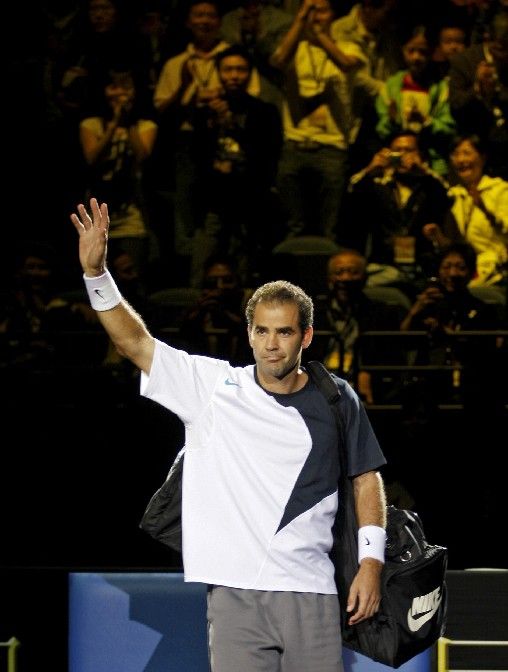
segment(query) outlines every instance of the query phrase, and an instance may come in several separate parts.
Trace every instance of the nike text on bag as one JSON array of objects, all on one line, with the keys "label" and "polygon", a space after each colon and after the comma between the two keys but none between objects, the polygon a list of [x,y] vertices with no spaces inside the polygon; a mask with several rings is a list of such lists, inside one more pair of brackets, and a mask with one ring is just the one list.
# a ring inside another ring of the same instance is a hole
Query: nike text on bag
[{"label": "nike text on bag", "polygon": [[[426,540],[420,519],[416,513],[389,506],[387,513],[387,541],[381,587],[382,597],[379,612],[368,621],[352,626],[347,625],[347,614],[342,607],[342,634],[344,646],[392,667],[398,667],[434,644],[444,632],[446,621],[447,599],[445,576],[447,565],[447,548],[431,545]],[[338,534],[336,549],[336,578],[341,606],[346,604],[350,584],[357,570],[353,561],[356,556],[356,540],[352,537],[349,542]]]},{"label": "nike text on bag", "polygon": [[358,534],[352,481],[347,476],[347,462],[339,392],[335,380],[320,362],[309,362],[305,367],[331,405],[336,418],[340,443],[339,450],[341,474],[339,482],[339,508],[334,527],[335,544],[332,553],[341,611],[341,627],[344,646],[384,664],[396,668],[433,645],[444,632],[446,623],[447,597],[445,578],[448,554],[446,547],[432,545],[428,543],[418,514],[391,506],[387,510],[387,539],[381,589],[382,593],[380,609],[372,618],[353,626],[347,625],[348,614],[345,610],[350,586],[358,570]]}]

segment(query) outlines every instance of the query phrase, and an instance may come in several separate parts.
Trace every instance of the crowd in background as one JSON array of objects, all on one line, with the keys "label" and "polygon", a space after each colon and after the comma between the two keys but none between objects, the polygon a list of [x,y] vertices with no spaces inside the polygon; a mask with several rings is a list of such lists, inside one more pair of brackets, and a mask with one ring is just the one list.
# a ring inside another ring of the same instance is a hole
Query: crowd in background
[{"label": "crowd in background", "polygon": [[[11,49],[9,84],[12,119],[6,126],[10,177],[2,262],[1,365],[15,398],[21,399],[35,371],[48,372],[60,403],[69,402],[56,371],[77,388],[98,369],[125,404],[137,384],[136,372],[110,347],[83,295],[69,213],[92,196],[108,203],[110,216],[109,264],[120,289],[157,335],[197,353],[223,357],[241,365],[251,362],[246,343],[243,311],[251,290],[262,282],[283,277],[300,283],[315,298],[317,335],[309,357],[322,359],[331,370],[349,379],[368,406],[397,403],[405,410],[398,446],[392,444],[393,500],[411,505],[424,482],[425,465],[411,483],[407,445],[424,445],[440,404],[472,410],[493,427],[506,422],[506,336],[477,334],[506,329],[506,289],[508,281],[508,2],[504,0],[333,0],[215,2],[88,0],[46,0],[9,20],[18,37]],[[495,505],[485,492],[484,513]],[[311,261],[320,256],[322,264],[311,270]],[[298,273],[296,254],[305,261]],[[449,453],[449,467],[460,457]]]}]

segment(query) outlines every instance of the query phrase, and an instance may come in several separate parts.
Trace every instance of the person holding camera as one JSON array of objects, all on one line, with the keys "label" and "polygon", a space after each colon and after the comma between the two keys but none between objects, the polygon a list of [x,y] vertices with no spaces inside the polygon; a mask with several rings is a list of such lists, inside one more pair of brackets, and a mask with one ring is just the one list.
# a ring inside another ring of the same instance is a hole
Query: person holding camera
[{"label": "person holding camera", "polygon": [[440,176],[433,172],[428,165],[420,148],[418,135],[410,131],[400,131],[393,136],[387,145],[376,153],[368,165],[350,178],[348,193],[350,225],[344,244],[364,251],[368,259],[368,284],[375,285],[394,284],[401,285],[401,289],[412,294],[414,283],[418,283],[426,276],[429,263],[433,261],[434,249],[433,244],[423,233],[424,226],[429,223],[442,224],[450,205],[447,193],[447,186]]},{"label": "person holding camera", "polygon": [[461,332],[499,329],[501,326],[495,308],[473,295],[467,287],[476,271],[476,254],[474,248],[466,243],[452,243],[437,254],[436,275],[431,277],[402,321],[400,327],[401,331],[421,330],[428,332],[428,338],[423,346],[417,349],[415,363],[448,366],[448,370],[436,371],[428,384],[432,389],[431,395],[438,404],[438,395],[443,403],[460,400],[472,392],[477,395],[479,390],[487,389],[487,382],[492,389],[491,379],[497,350],[496,338],[461,336]]},{"label": "person holding camera", "polygon": [[[329,333],[321,335],[316,334],[311,349],[311,356],[322,361],[329,370],[349,381],[364,402],[372,404],[395,392],[387,389],[386,377],[366,370],[363,366],[382,364],[400,364],[404,363],[385,338],[375,337],[363,337],[364,332],[385,331],[397,331],[405,310],[402,307],[369,297],[364,290],[367,279],[367,260],[361,253],[352,249],[344,249],[330,257],[327,264],[327,293],[316,297],[315,304],[315,328]],[[393,381],[389,381],[389,387],[394,388]]]},{"label": "person holding camera", "polygon": [[244,337],[244,312],[247,301],[253,291],[241,286],[234,261],[228,256],[217,254],[208,259],[205,266],[201,292],[198,297],[196,303],[185,312],[180,329],[180,334],[187,345],[189,352],[226,359],[239,365],[246,363],[250,360]]}]

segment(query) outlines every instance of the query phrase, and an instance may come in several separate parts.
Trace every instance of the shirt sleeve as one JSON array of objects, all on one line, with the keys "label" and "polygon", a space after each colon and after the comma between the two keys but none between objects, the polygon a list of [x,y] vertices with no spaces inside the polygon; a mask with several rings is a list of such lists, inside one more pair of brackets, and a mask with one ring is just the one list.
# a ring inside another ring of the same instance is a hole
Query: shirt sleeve
[{"label": "shirt sleeve", "polygon": [[348,476],[353,477],[368,471],[376,470],[386,464],[386,460],[380,446],[364,407],[355,391],[347,382],[342,380],[338,382],[342,395],[342,410],[348,462]]},{"label": "shirt sleeve", "polygon": [[173,412],[186,424],[192,423],[209,403],[217,382],[223,373],[226,377],[229,366],[227,362],[202,356],[192,355],[172,347],[156,339],[155,350],[151,370],[149,375],[142,373],[140,384],[141,395],[153,400]]}]

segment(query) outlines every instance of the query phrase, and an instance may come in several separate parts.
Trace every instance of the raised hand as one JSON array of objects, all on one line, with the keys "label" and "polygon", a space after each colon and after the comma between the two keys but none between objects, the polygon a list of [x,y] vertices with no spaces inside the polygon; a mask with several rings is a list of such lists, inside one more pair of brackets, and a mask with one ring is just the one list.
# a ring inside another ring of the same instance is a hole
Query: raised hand
[{"label": "raised hand", "polygon": [[70,218],[76,229],[79,235],[79,256],[81,265],[86,276],[91,277],[102,275],[106,267],[107,241],[108,236],[109,220],[107,204],[103,203],[99,206],[97,199],[91,197],[90,202],[91,217],[88,213],[84,205],[80,203],[77,207],[79,215],[71,214]]},{"label": "raised hand", "polygon": [[390,166],[390,160],[392,153],[388,147],[385,147],[380,150],[372,157],[371,161],[367,167],[367,172],[379,168],[384,169]]},{"label": "raised hand", "polygon": [[314,0],[304,0],[301,5],[299,10],[297,14],[297,18],[304,20],[308,20],[309,16],[313,15],[315,9]]}]

